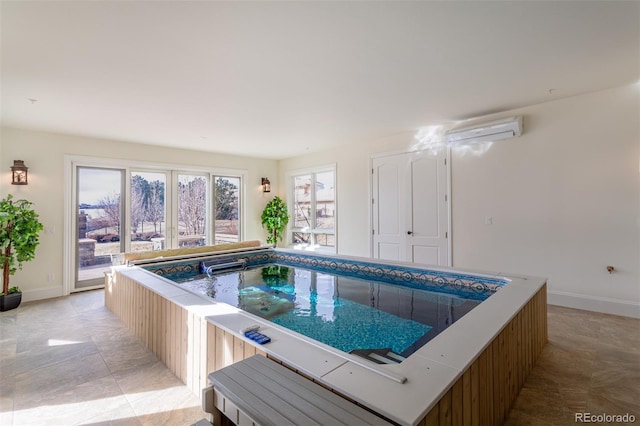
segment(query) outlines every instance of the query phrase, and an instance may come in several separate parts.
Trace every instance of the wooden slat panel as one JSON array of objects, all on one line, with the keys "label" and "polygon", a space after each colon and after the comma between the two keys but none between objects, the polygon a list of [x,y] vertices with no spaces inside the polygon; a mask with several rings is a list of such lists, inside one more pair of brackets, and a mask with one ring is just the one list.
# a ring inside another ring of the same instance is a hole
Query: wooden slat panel
[{"label": "wooden slat panel", "polygon": [[132,317],[133,322],[134,326],[134,334],[139,337],[140,335],[140,304],[141,306],[140,297],[140,286],[136,286],[132,288],[134,304],[134,309]]},{"label": "wooden slat panel", "polygon": [[523,348],[522,344],[523,340],[522,322],[522,314],[520,311],[516,317],[516,344],[517,360],[518,364],[516,369],[517,379],[517,385],[518,393],[524,382],[524,374],[523,370],[524,366],[523,359]]},{"label": "wooden slat panel", "polygon": [[172,305],[174,304],[167,300],[165,300],[165,311],[166,316],[165,329],[165,340],[166,344],[165,346],[166,356],[165,354],[166,360],[165,365],[170,365],[172,361],[173,357],[172,352],[171,340],[173,332],[172,311]]},{"label": "wooden slat panel", "polygon": [[153,327],[152,336],[152,344],[151,349],[153,353],[157,354],[159,351],[158,343],[159,341],[160,317],[159,312],[160,303],[160,299],[158,295],[152,292],[152,318],[151,323]]},{"label": "wooden slat panel", "polygon": [[224,331],[216,326],[215,329],[215,364],[216,366],[215,371],[225,366],[224,344],[225,346],[224,337]]},{"label": "wooden slat panel", "polygon": [[472,425],[472,412],[471,408],[472,404],[471,379],[471,374],[469,369],[463,373],[462,380],[462,411],[463,419],[462,423],[464,426],[468,426]]},{"label": "wooden slat panel", "polygon": [[472,414],[471,416],[473,423],[479,418],[480,396],[479,397],[480,387],[478,369],[478,363],[474,362],[471,366],[470,370],[471,382],[471,395],[472,393],[471,401],[471,410]]},{"label": "wooden slat panel", "polygon": [[207,358],[206,370],[207,374],[218,369],[216,365],[216,328],[212,323],[207,322]]},{"label": "wooden slat panel", "polygon": [[438,422],[440,426],[452,426],[451,399],[452,399],[451,390],[443,395],[439,402],[439,418]]},{"label": "wooden slat panel", "polygon": [[180,374],[179,376],[184,383],[186,383],[187,373],[188,351],[188,331],[187,327],[188,321],[188,313],[185,308],[180,307],[181,315],[181,354],[180,352],[181,362]]},{"label": "wooden slat panel", "polygon": [[233,363],[235,363],[241,361],[245,358],[244,354],[245,348],[245,342],[241,338],[234,336],[233,337]]},{"label": "wooden slat panel", "polygon": [[463,377],[460,377],[455,383],[452,389],[451,396],[452,418],[452,424],[456,426],[460,425],[464,425],[463,412]]},{"label": "wooden slat panel", "polygon": [[517,325],[517,321],[514,317],[514,321],[509,324],[509,338],[508,343],[510,347],[509,354],[510,354],[509,369],[509,398],[507,408],[511,407],[517,396],[519,389],[517,375],[518,365],[517,358],[518,360],[517,351],[517,333],[516,329]]},{"label": "wooden slat panel", "polygon": [[194,360],[195,354],[193,353],[194,345],[194,337],[195,325],[194,316],[192,312],[187,312],[187,332],[185,349],[185,358],[184,362],[185,366],[185,373],[186,383],[189,388],[193,390],[194,376]]},{"label": "wooden slat panel", "polygon": [[150,306],[149,299],[149,292],[146,288],[142,288],[143,291],[142,296],[143,296],[142,300],[143,308],[142,313],[143,311],[142,324],[142,335],[144,336],[143,340],[148,348],[150,341],[149,335],[150,325],[150,317],[149,310]]},{"label": "wooden slat panel", "polygon": [[167,362],[166,364],[171,371],[175,373],[175,322],[175,304],[168,302],[168,316],[169,320],[167,332]]},{"label": "wooden slat panel", "polygon": [[497,400],[498,400],[496,416],[495,420],[500,424],[502,423],[502,419],[505,411],[505,391],[507,375],[506,372],[506,353],[504,341],[505,331],[504,331],[499,334],[497,341],[498,341],[497,357],[498,361],[498,366],[494,365],[494,368],[498,371],[497,380]]},{"label": "wooden slat panel", "polygon": [[247,342],[245,342],[244,349],[244,357],[245,359],[250,357],[254,355],[256,355],[256,348],[254,345]]},{"label": "wooden slat panel", "polygon": [[233,334],[224,331],[224,343],[223,350],[224,358],[223,365],[226,366],[230,365],[234,362],[233,360],[234,342],[234,338]]},{"label": "wooden slat panel", "polygon": [[[471,408],[470,395],[469,398],[469,405],[465,406],[464,421],[464,425],[469,425],[488,424],[490,421],[490,416],[488,408],[488,401],[489,397],[488,390],[488,378],[487,354],[489,353],[486,349],[475,362],[478,366],[479,393],[478,400],[479,409],[478,418],[471,420]],[[470,373],[470,369],[465,372],[464,377],[469,376],[468,383],[464,384],[469,388],[468,392],[471,393]],[[464,392],[467,392],[466,386]]]},{"label": "wooden slat panel", "polygon": [[425,418],[424,421],[424,425],[427,426],[438,426],[439,418],[439,405],[435,405],[429,412]]},{"label": "wooden slat panel", "polygon": [[203,318],[199,318],[200,328],[200,334],[199,338],[200,348],[198,357],[199,363],[198,372],[199,370],[198,379],[198,389],[204,389],[207,385],[207,376],[209,372],[207,367],[208,363],[208,328],[207,326],[208,322]]}]

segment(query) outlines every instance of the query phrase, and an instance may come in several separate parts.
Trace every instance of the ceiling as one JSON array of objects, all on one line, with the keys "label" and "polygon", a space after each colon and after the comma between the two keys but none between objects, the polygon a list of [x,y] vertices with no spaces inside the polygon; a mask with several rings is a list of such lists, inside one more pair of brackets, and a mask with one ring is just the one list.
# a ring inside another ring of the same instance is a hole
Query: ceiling
[{"label": "ceiling", "polygon": [[340,2],[218,2],[2,1],[1,6],[1,125],[141,143],[278,159],[348,144],[370,141],[434,124],[441,124],[630,83],[639,79],[640,49],[640,3],[608,1],[416,2],[386,1]]}]

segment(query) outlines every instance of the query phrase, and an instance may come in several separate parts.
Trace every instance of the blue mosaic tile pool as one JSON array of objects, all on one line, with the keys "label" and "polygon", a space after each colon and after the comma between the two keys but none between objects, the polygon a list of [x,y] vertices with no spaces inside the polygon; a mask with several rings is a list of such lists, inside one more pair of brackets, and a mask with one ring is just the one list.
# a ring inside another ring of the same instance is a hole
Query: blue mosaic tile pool
[{"label": "blue mosaic tile pool", "polygon": [[198,264],[183,262],[175,265],[165,265],[161,268],[149,268],[191,291],[207,295],[215,300],[235,306],[311,338],[346,352],[387,348],[404,357],[408,356],[480,303],[480,298],[488,295],[474,291],[467,296],[430,290],[422,284],[403,281],[387,283],[370,279],[364,280],[352,274],[332,273],[295,266],[257,263],[243,271],[225,272],[208,276],[201,272]]},{"label": "blue mosaic tile pool", "polygon": [[[245,252],[215,256],[216,259],[232,261],[243,260],[248,267],[274,263],[296,267],[300,267],[374,281],[399,284],[409,287],[448,293],[478,300],[484,300],[509,282],[505,279],[429,270],[421,267],[397,266],[386,265],[373,261],[356,261],[335,256],[302,253],[274,250],[265,250],[254,252]],[[162,276],[170,277],[182,273],[190,274],[200,269],[200,259],[196,260],[191,259],[166,263],[152,264],[143,267],[148,270]]]}]

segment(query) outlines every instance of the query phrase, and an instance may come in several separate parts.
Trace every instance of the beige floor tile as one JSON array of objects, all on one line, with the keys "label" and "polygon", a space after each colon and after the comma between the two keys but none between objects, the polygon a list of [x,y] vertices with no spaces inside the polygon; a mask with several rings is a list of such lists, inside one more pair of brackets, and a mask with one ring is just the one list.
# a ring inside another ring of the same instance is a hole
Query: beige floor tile
[{"label": "beige floor tile", "polygon": [[139,416],[139,419],[142,425],[148,426],[163,425],[189,425],[200,419],[205,418],[205,413],[198,407],[190,407],[192,408],[174,409],[176,410],[156,412],[151,414]]},{"label": "beige floor tile", "polygon": [[[70,394],[73,401],[82,400],[87,396],[87,388],[83,388],[82,385],[91,382],[110,376],[110,372],[100,354],[96,353],[80,359],[74,359],[31,371],[16,375],[15,394],[15,409],[29,409],[43,405],[54,405],[61,400],[68,400]],[[85,389],[80,391],[76,389]]]},{"label": "beige floor tile", "polygon": [[[0,313],[0,422],[2,426],[39,424],[68,425],[189,425],[206,416],[200,409],[200,398],[189,391],[104,305],[102,291],[90,291],[66,297],[22,304],[17,310]],[[510,426],[533,425],[560,425],[575,424],[575,412],[618,414],[632,413],[640,420],[640,320],[553,306],[548,306],[549,342],[515,402],[507,422]]]},{"label": "beige floor tile", "polygon": [[[550,424],[557,425],[576,424],[576,413],[602,413],[613,414],[638,413],[640,400],[640,320],[578,310],[550,305],[548,311],[549,341],[519,395],[510,414],[507,425],[530,424]],[[636,419],[640,419],[640,415],[636,414]]]}]

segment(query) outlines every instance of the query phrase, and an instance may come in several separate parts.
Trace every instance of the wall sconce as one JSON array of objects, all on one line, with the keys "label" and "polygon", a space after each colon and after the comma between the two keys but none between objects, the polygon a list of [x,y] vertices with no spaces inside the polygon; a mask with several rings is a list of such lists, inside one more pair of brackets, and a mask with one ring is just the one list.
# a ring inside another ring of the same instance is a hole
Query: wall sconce
[{"label": "wall sconce", "polygon": [[28,167],[25,166],[23,160],[14,160],[14,164],[11,168],[12,174],[12,185],[28,185]]},{"label": "wall sconce", "polygon": [[264,193],[270,192],[271,190],[270,186],[270,182],[268,178],[263,177],[262,179],[261,177],[261,183],[263,190]]}]

